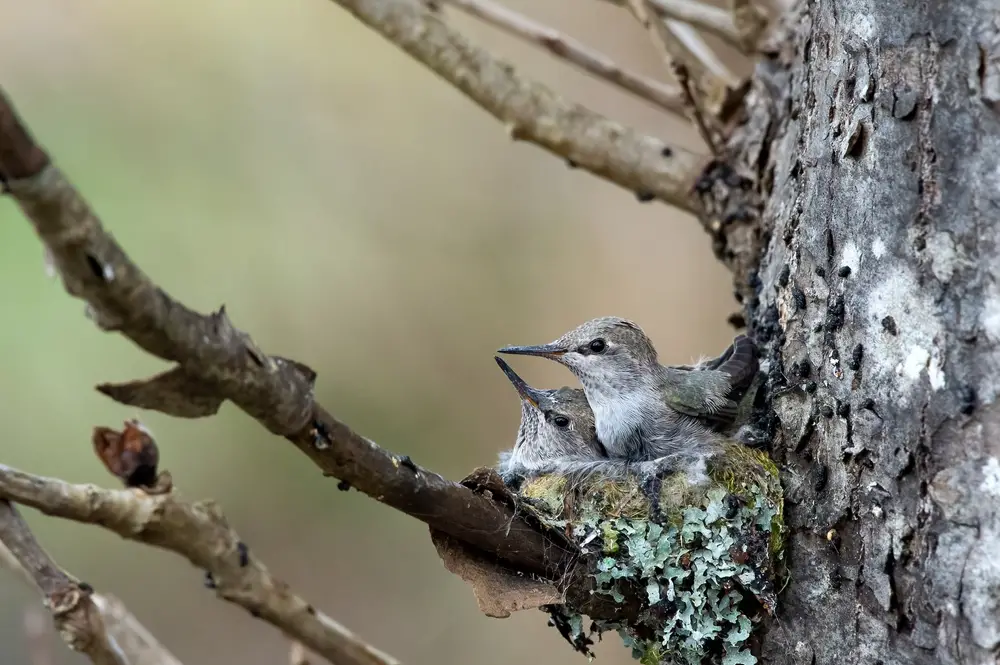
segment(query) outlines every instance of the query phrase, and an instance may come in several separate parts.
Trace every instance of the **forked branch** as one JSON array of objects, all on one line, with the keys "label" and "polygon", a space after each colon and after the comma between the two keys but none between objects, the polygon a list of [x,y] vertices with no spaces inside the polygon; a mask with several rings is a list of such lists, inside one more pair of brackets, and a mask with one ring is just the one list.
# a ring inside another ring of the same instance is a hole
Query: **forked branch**
[{"label": "forked branch", "polygon": [[[731,0],[731,12],[696,0],[650,0],[649,5],[655,15],[664,20],[672,20],[682,22],[719,37],[749,54],[753,53],[756,43],[767,24],[766,16],[761,9],[751,4],[751,0]],[[626,8],[631,0],[605,0]]]},{"label": "forked branch", "polygon": [[15,507],[5,500],[0,500],[0,565],[12,569],[41,592],[59,633],[71,649],[83,653],[96,665],[181,665],[179,661],[157,642],[119,602],[113,603],[95,593],[89,586],[74,579],[62,570],[36,540],[32,532]]},{"label": "forked branch", "polygon": [[681,64],[690,70],[701,92],[710,92],[727,87],[735,87],[737,82],[735,77],[721,62],[694,31],[689,29],[685,24],[672,20],[662,21],[654,14],[649,0],[628,0],[628,8],[646,31],[668,65]]},{"label": "forked branch", "polygon": [[[263,563],[251,554],[213,502],[187,503],[178,498],[174,492],[152,495],[137,489],[112,490],[90,485],[76,485],[57,479],[31,475],[0,464],[0,494],[1,498],[36,508],[46,514],[88,524],[97,524],[129,540],[145,543],[177,553],[208,573],[219,596],[240,606],[337,665],[399,665],[399,661],[374,648],[300,597],[284,583],[273,577]],[[98,630],[100,615],[78,583],[68,579],[39,549],[7,500],[0,502],[0,537],[33,575],[47,597],[60,599],[52,612],[78,618],[67,625],[73,628],[72,636],[107,635],[103,629]],[[99,665],[133,665],[127,660],[108,660],[119,649],[79,637],[73,647],[86,652]],[[101,657],[100,661],[87,648],[93,649]],[[4,506],[14,518],[5,517]]]},{"label": "forked branch", "polygon": [[640,75],[621,67],[610,57],[593,49],[574,39],[490,0],[440,0],[445,4],[452,6],[480,19],[487,23],[537,46],[587,72],[674,113],[683,113],[685,109],[682,91],[677,88]]},{"label": "forked branch", "polygon": [[691,189],[707,162],[704,158],[640,133],[578,104],[567,101],[545,86],[519,74],[512,65],[473,45],[426,6],[410,0],[332,0],[359,20],[436,73],[505,125],[512,139],[533,143],[567,160],[572,164],[634,192],[644,199],[657,199],[693,213],[700,209]]},{"label": "forked branch", "polygon": [[4,96],[0,93],[0,178],[41,237],[68,293],[87,302],[89,314],[102,329],[120,332],[149,353],[177,364],[174,368],[149,380],[99,386],[99,390],[123,403],[183,417],[213,415],[227,398],[271,431],[289,439],[325,473],[459,540],[505,560],[518,570],[553,576],[563,575],[577,554],[575,548],[540,531],[510,509],[385,450],[350,429],[313,401],[314,372],[300,363],[264,354],[247,335],[234,327],[223,309],[206,316],[188,309],[151,281],[103,228],[97,216],[26,131]]}]

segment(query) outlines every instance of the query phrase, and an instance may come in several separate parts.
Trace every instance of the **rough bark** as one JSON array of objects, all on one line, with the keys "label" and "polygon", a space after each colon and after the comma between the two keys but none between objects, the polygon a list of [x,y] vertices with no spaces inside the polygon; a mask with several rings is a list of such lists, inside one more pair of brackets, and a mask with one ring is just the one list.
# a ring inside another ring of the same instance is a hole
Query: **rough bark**
[{"label": "rough bark", "polygon": [[777,435],[772,454],[784,465],[790,583],[781,598],[780,614],[763,641],[764,663],[900,663],[996,663],[1000,644],[1000,405],[996,404],[1000,363],[1000,234],[994,222],[999,202],[1000,124],[998,117],[998,1],[900,3],[895,0],[816,0],[798,8],[759,65],[744,120],[730,141],[730,161],[740,176],[731,191],[711,190],[716,208],[741,204],[756,223],[716,225],[717,251],[736,272],[739,292],[747,301],[751,328],[766,348]]}]

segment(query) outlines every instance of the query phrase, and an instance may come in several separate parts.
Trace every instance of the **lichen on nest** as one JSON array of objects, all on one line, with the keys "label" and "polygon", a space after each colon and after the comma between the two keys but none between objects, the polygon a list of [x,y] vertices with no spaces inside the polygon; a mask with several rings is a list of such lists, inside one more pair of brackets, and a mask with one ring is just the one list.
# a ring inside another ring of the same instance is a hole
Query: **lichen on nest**
[{"label": "lichen on nest", "polygon": [[663,519],[651,522],[648,502],[635,480],[617,481],[595,478],[571,487],[565,477],[545,476],[527,481],[521,489],[543,521],[570,534],[594,563],[595,591],[621,603],[629,595],[641,597],[640,620],[626,624],[609,621],[594,622],[585,634],[581,615],[568,605],[548,610],[562,616],[561,626],[574,626],[574,634],[566,636],[577,646],[591,643],[590,632],[617,631],[643,665],[663,663],[753,665],[759,661],[751,652],[752,632],[765,614],[773,614],[776,601],[775,583],[781,567],[784,530],[782,518],[783,496],[776,465],[762,452],[733,443],[708,463],[708,481],[693,486],[683,472],[664,478],[660,496]]}]

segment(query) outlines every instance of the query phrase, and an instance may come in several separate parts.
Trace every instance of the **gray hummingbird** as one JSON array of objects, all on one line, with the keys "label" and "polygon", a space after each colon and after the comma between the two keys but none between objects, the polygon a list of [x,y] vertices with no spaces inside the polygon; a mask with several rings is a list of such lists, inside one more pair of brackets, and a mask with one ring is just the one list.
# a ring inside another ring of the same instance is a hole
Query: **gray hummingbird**
[{"label": "gray hummingbird", "polygon": [[594,416],[583,390],[565,387],[557,389],[541,390],[531,388],[502,358],[494,358],[521,397],[521,420],[514,448],[500,454],[498,470],[506,484],[515,489],[526,479],[548,474],[564,475],[571,485],[577,485],[592,476],[616,479],[632,474],[643,480],[648,480],[659,472],[662,466],[659,460],[640,462],[609,458],[605,449],[597,437]]},{"label": "gray hummingbird", "polygon": [[531,477],[570,470],[579,471],[600,459],[607,460],[607,454],[597,437],[594,417],[583,390],[566,387],[546,390],[531,388],[501,357],[494,358],[521,398],[521,420],[513,449],[501,453],[498,470],[505,483],[515,486]]},{"label": "gray hummingbird", "polygon": [[656,461],[660,473],[700,466],[717,450],[737,418],[739,398],[756,376],[758,369],[758,353],[755,343],[740,334],[720,357],[694,365],[680,366],[660,366],[654,345],[637,324],[619,317],[605,317],[588,321],[546,345],[505,347],[500,353],[542,356],[567,366],[580,380],[596,421],[597,436],[611,458],[637,462]]},{"label": "gray hummingbird", "polygon": [[[597,437],[594,416],[583,390],[565,387],[555,390],[539,390],[529,387],[501,357],[494,357],[521,397],[522,416],[514,449],[500,453],[498,470],[506,485],[516,492],[525,480],[551,473],[565,477],[570,488],[578,487],[592,478],[622,480],[632,476],[640,481],[640,487],[649,503],[651,520],[662,520],[660,489],[664,473],[674,470],[677,461],[673,459],[632,460],[608,457],[606,449]],[[687,467],[691,483],[700,482],[705,475],[707,464]]]}]

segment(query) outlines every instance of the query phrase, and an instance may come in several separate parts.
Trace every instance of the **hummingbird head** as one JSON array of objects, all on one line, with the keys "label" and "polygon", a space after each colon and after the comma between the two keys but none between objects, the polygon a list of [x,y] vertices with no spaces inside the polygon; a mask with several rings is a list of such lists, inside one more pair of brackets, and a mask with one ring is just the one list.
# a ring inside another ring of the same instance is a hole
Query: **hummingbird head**
[{"label": "hummingbird head", "polygon": [[517,346],[500,349],[500,353],[541,356],[554,360],[566,366],[586,385],[602,382],[613,383],[619,389],[641,379],[647,369],[657,366],[657,354],[650,340],[637,324],[619,317],[603,317],[591,320],[566,333],[550,344],[535,346]]},{"label": "hummingbird head", "polygon": [[554,390],[540,390],[530,387],[501,357],[494,358],[518,393],[521,399],[522,417],[513,453],[538,461],[542,461],[558,457],[586,455],[605,458],[607,454],[597,437],[594,415],[582,390],[565,387]]}]

